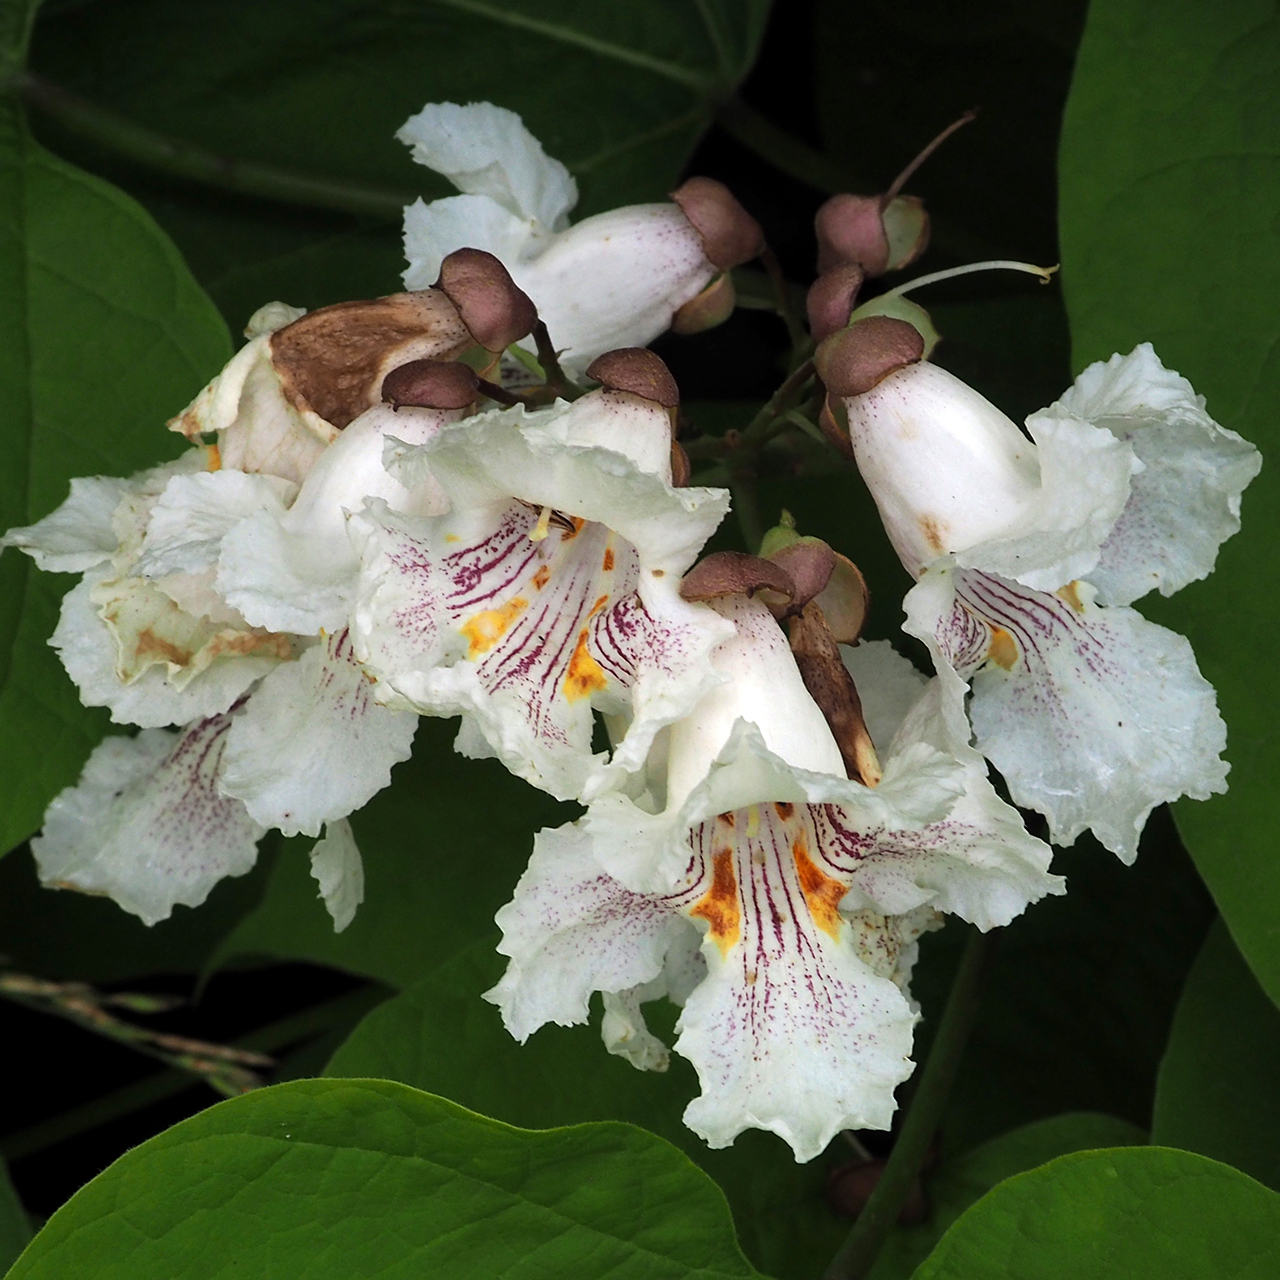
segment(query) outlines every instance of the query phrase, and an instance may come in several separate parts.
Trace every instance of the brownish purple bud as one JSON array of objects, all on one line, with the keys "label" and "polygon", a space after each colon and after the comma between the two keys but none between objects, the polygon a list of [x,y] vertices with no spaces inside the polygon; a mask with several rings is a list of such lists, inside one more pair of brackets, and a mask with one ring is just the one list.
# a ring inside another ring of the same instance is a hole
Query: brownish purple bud
[{"label": "brownish purple bud", "polygon": [[677,309],[673,316],[671,330],[678,334],[691,334],[703,332],[721,324],[731,315],[736,305],[736,295],[731,276],[726,272],[717,277],[700,293]]},{"label": "brownish purple bud", "polygon": [[768,560],[741,552],[727,551],[711,554],[694,566],[681,582],[680,595],[687,600],[701,601],[739,594],[751,596],[762,589],[790,598],[795,595],[795,585],[782,567]]},{"label": "brownish purple bud", "polygon": [[806,307],[811,335],[815,343],[847,325],[865,277],[862,268],[855,263],[844,263],[835,266],[818,277],[808,291]]},{"label": "brownish purple bud", "polygon": [[877,277],[889,269],[889,242],[884,225],[880,197],[842,193],[833,196],[820,207],[815,217],[815,228],[818,244],[817,268],[820,274],[824,274],[843,264],[853,263],[861,266],[867,277]]},{"label": "brownish purple bud", "polygon": [[449,298],[431,289],[364,301],[345,302],[314,311],[270,334],[269,354],[286,398],[298,411],[311,411],[340,430],[380,400],[382,381],[394,367],[422,358],[451,358],[474,344]]},{"label": "brownish purple bud", "polygon": [[663,360],[649,349],[636,347],[617,349],[600,355],[586,368],[586,376],[600,383],[606,390],[627,392],[656,403],[669,410],[675,410],[679,404],[679,390],[674,378]]},{"label": "brownish purple bud", "polygon": [[724,184],[706,177],[692,177],[669,195],[701,237],[707,259],[724,272],[758,256],[764,248],[764,235],[759,223],[743,208]]},{"label": "brownish purple bud", "polygon": [[462,248],[444,257],[436,286],[453,302],[463,322],[478,344],[490,352],[499,352],[533,331],[538,312],[529,297],[517,287],[500,260],[488,252],[472,248]]},{"label": "brownish purple bud", "polygon": [[924,338],[912,324],[886,316],[871,316],[827,337],[819,346],[814,358],[816,370],[831,396],[845,398],[864,394],[896,370],[921,360],[924,349]]},{"label": "brownish purple bud", "polygon": [[671,446],[671,484],[673,488],[684,487],[688,485],[691,477],[692,469],[688,455],[679,443],[673,440]]},{"label": "brownish purple bud", "polygon": [[444,410],[462,409],[474,403],[479,396],[479,378],[470,366],[457,362],[446,362],[426,359],[409,362],[394,369],[384,378],[381,388],[382,400],[397,409],[410,406]]},{"label": "brownish purple bud", "polygon": [[792,610],[799,611],[826,587],[835,565],[836,555],[829,545],[817,538],[803,538],[774,552],[768,559],[784,569],[795,584],[795,590],[791,603]]}]

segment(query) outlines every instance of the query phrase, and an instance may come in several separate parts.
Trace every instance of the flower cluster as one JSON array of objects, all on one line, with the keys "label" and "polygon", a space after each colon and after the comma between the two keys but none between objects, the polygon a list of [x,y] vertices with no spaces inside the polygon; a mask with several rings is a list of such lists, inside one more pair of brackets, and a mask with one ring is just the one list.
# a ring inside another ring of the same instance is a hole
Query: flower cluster
[{"label": "flower cluster", "polygon": [[509,967],[488,998],[521,1041],[547,1022],[582,1023],[601,992],[605,1046],[643,1069],[664,1070],[670,1050],[646,1027],[642,1005],[664,997],[682,1006],[674,1049],[695,1064],[702,1089],[684,1118],[713,1146],[752,1126],[775,1131],[809,1160],[841,1129],[889,1126],[918,1014],[907,989],[918,938],[951,914],[987,931],[1064,886],[1049,870],[1051,852],[993,786],[989,759],[1018,805],[1042,812],[1059,843],[1089,829],[1127,860],[1154,804],[1225,788],[1225,729],[1187,643],[1127,607],[1153,587],[1167,594],[1209,572],[1259,460],[1147,346],[1092,368],[1023,431],[926,357],[927,326],[854,306],[862,278],[904,264],[923,248],[928,221],[909,197],[847,198],[819,214],[824,270],[809,298],[816,357],[789,381],[821,380],[823,430],[857,462],[915,587],[906,598],[907,632],[927,643],[936,671],[927,678],[886,642],[858,641],[868,600],[856,567],[825,544],[780,524],[755,554],[701,552],[731,505],[725,489],[695,486],[674,432],[680,396],[668,369],[644,345],[664,330],[691,331],[724,319],[735,303],[729,270],[763,251],[761,229],[718,182],[692,178],[665,203],[622,208],[567,226],[575,182],[507,110],[435,103],[407,123],[399,136],[463,193],[406,210],[407,292],[304,314],[276,302],[255,314],[243,349],[170,425],[191,444],[177,459],[129,478],[78,478],[56,512],[4,537],[49,570],[79,573],[51,641],[84,699],[140,733],[106,738],[75,785],[54,799],[33,848],[44,883],[106,894],[151,924],[251,866],[267,829],[316,837],[312,868],[338,929],[349,923],[363,895],[361,856],[347,821],[409,755],[418,715],[461,716],[457,751],[495,758],[532,785],[587,806],[579,821],[538,834],[527,870],[498,918]]}]

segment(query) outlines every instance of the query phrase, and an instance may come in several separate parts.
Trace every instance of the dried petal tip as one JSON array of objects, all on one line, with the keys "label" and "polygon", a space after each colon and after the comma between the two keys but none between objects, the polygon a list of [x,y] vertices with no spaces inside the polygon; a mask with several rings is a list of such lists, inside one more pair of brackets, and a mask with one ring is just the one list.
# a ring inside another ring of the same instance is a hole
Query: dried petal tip
[{"label": "dried petal tip", "polygon": [[815,356],[816,370],[831,395],[842,398],[860,395],[870,390],[886,377],[898,369],[921,360],[924,349],[924,339],[912,324],[885,316],[872,316],[829,336],[821,343]]},{"label": "dried petal tip", "polygon": [[471,248],[462,248],[444,257],[436,286],[450,298],[467,328],[478,343],[488,351],[501,351],[532,331],[537,320],[537,311],[531,299],[517,287],[500,260],[488,252]]},{"label": "dried petal tip", "polygon": [[770,561],[741,552],[726,551],[709,555],[692,568],[681,582],[680,595],[687,600],[701,601],[739,594],[751,595],[763,589],[791,598],[795,596],[795,585],[786,570]]},{"label": "dried petal tip", "polygon": [[862,268],[855,263],[845,263],[836,266],[820,275],[810,288],[805,301],[811,335],[816,343],[847,325],[865,276]]},{"label": "dried petal tip", "polygon": [[381,399],[397,408],[409,406],[445,410],[462,409],[474,403],[478,396],[478,376],[471,367],[460,363],[423,359],[409,362],[394,369],[384,379],[381,386]]},{"label": "dried petal tip", "polygon": [[765,243],[762,229],[757,221],[749,215],[724,184],[706,177],[692,177],[670,194],[670,198],[676,203],[702,239],[705,254],[710,262],[723,271],[751,260],[761,254]]},{"label": "dried petal tip", "polygon": [[669,410],[679,406],[679,390],[674,378],[661,358],[647,349],[635,347],[619,349],[601,354],[586,369],[587,377],[600,383],[606,390],[627,392],[654,402]]}]

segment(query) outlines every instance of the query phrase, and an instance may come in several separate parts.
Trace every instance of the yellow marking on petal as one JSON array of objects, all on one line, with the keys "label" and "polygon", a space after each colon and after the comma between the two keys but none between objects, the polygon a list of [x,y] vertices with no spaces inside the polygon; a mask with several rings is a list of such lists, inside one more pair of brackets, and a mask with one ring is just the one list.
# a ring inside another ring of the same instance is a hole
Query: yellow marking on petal
[{"label": "yellow marking on petal", "polygon": [[536,572],[532,580],[533,584],[536,589],[541,590],[546,584],[550,576],[550,570],[548,566],[544,564]]},{"label": "yellow marking on petal", "polygon": [[473,660],[490,649],[498,642],[528,604],[525,598],[517,596],[499,609],[480,611],[460,626],[459,630],[467,639],[469,644],[468,659]]},{"label": "yellow marking on petal", "polygon": [[833,938],[839,939],[842,920],[838,910],[839,904],[847,892],[847,887],[842,882],[827,875],[809,858],[803,839],[798,839],[793,843],[792,851],[802,891],[816,925]]},{"label": "yellow marking on petal", "polygon": [[543,506],[535,526],[528,536],[530,541],[537,542],[547,539],[552,513],[551,506]]},{"label": "yellow marking on petal", "polygon": [[1077,588],[1079,582],[1074,581],[1057,590],[1056,594],[1078,612],[1083,613],[1084,605],[1079,596]]},{"label": "yellow marking on petal", "polygon": [[1020,656],[1017,644],[1012,635],[1006,630],[998,626],[991,626],[992,638],[986,657],[1006,670],[1012,670]]},{"label": "yellow marking on petal", "polygon": [[454,534],[446,534],[446,542],[455,543],[461,540],[460,535]]},{"label": "yellow marking on petal", "polygon": [[612,547],[606,546],[603,556],[602,566],[604,572],[611,572],[614,567],[615,559]]},{"label": "yellow marking on petal", "polygon": [[563,687],[566,699],[570,702],[575,702],[605,688],[609,681],[603,669],[587,649],[589,629],[584,627],[580,632],[574,651],[570,659]]},{"label": "yellow marking on petal", "polygon": [[752,839],[758,836],[760,824],[760,811],[758,805],[752,805],[747,807],[747,824],[745,834],[747,839]]},{"label": "yellow marking on petal", "polygon": [[710,934],[724,957],[741,937],[741,913],[732,850],[725,850],[713,856],[713,878],[711,887],[690,911],[691,916],[707,920]]},{"label": "yellow marking on petal", "polygon": [[603,609],[608,602],[609,598],[607,594],[598,597],[588,615],[588,618],[593,617]]},{"label": "yellow marking on petal", "polygon": [[222,466],[220,451],[218,444],[214,443],[206,446],[207,452],[206,467],[207,471],[212,472],[220,470]]}]

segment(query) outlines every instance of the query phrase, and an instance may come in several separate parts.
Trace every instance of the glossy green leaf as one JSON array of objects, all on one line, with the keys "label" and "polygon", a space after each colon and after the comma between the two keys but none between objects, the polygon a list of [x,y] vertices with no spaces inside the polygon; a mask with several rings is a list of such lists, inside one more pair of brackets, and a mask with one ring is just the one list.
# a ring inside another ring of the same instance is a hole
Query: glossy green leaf
[{"label": "glossy green leaf", "polygon": [[528,859],[536,829],[569,820],[574,812],[507,773],[496,761],[465,760],[451,749],[457,722],[422,718],[417,732],[412,760],[394,769],[391,785],[351,818],[365,866],[365,899],[350,926],[338,935],[319,897],[306,854],[312,840],[285,841],[261,904],[224,940],[214,964],[241,955],[308,960],[379,979],[399,988],[410,984],[470,942],[491,932],[494,912],[510,898]]},{"label": "glossy green leaf", "polygon": [[1015,1129],[941,1164],[924,1182],[930,1217],[923,1223],[910,1227],[897,1227],[889,1236],[870,1274],[870,1280],[907,1280],[947,1230],[969,1206],[1002,1181],[1068,1153],[1096,1148],[1145,1144],[1147,1135],[1140,1129],[1124,1121],[1098,1113],[1075,1112],[1057,1116]]},{"label": "glossy green leaf", "polygon": [[1070,1154],[1000,1184],[956,1221],[915,1275],[915,1280],[1163,1280],[1265,1280],[1280,1271],[1280,1196],[1235,1170],[1202,1157],[1165,1148],[1141,1147]]},{"label": "glossy green leaf", "polygon": [[1266,996],[1238,952],[1221,921],[1210,934],[1188,978],[1176,1015],[1158,1079],[1152,1123],[1152,1141],[1201,1153],[1232,1165],[1280,1191],[1280,1011]]},{"label": "glossy green leaf", "polygon": [[31,1226],[24,1209],[14,1189],[5,1165],[0,1161],[0,1269],[6,1268],[16,1259],[32,1236]]},{"label": "glossy green leaf", "polygon": [[625,1280],[713,1280],[754,1275],[735,1244],[722,1196],[680,1154],[661,1141],[629,1126],[610,1124],[539,1133],[517,1130],[408,1087],[385,1081],[311,1080],[277,1086],[223,1102],[127,1153],[55,1213],[10,1273],[9,1280],[80,1276],[104,1280],[207,1280],[245,1276],[261,1280],[347,1280],[358,1275],[398,1280],[487,1280],[495,1276]]},{"label": "glossy green leaf", "polygon": [[[230,354],[226,328],[174,249],[145,212],[125,194],[57,159],[31,141],[15,104],[0,100],[0,331],[0,431],[7,460],[0,479],[0,524],[7,528],[41,518],[64,498],[72,475],[123,474],[174,455],[180,443],[164,426]],[[10,551],[0,561],[0,850],[7,850],[37,828],[47,800],[72,781],[106,725],[105,714],[86,711],[47,643],[56,621],[58,601],[73,580],[36,572],[24,555]]]},{"label": "glossy green leaf", "polygon": [[[668,1073],[639,1072],[623,1059],[608,1055],[599,1036],[599,1009],[588,1027],[545,1026],[520,1047],[504,1029],[497,1009],[480,998],[501,976],[505,962],[495,951],[495,933],[442,964],[409,990],[368,1015],[328,1065],[329,1076],[385,1076],[445,1096],[470,1108],[525,1127],[542,1128],[599,1120],[624,1120],[641,1126],[676,1144],[718,1182],[730,1201],[742,1246],[758,1267],[780,1277],[811,1280],[835,1252],[849,1225],[830,1212],[822,1195],[825,1162],[797,1165],[789,1149],[773,1135],[750,1130],[728,1150],[712,1151],[681,1123],[682,1110],[700,1090],[691,1065],[674,1054]],[[670,1029],[676,1010],[662,1004],[650,1020],[659,1034]]]},{"label": "glossy green leaf", "polygon": [[1243,532],[1223,547],[1215,574],[1166,601],[1147,597],[1139,606],[1146,615],[1189,636],[1205,675],[1216,685],[1229,733],[1230,791],[1206,803],[1180,802],[1178,824],[1244,956],[1273,999],[1280,998],[1280,885],[1275,856],[1275,792],[1280,761],[1274,709],[1280,699],[1280,666],[1273,660],[1280,608],[1273,589],[1280,538],[1280,475],[1274,461],[1280,446],[1280,245],[1273,214],[1280,199],[1280,17],[1266,0],[1161,0],[1094,0],[1083,42],[1064,127],[1061,160],[1063,273],[1077,367],[1149,340],[1165,363],[1190,379],[1216,419],[1254,441],[1271,459],[1243,500]]}]

